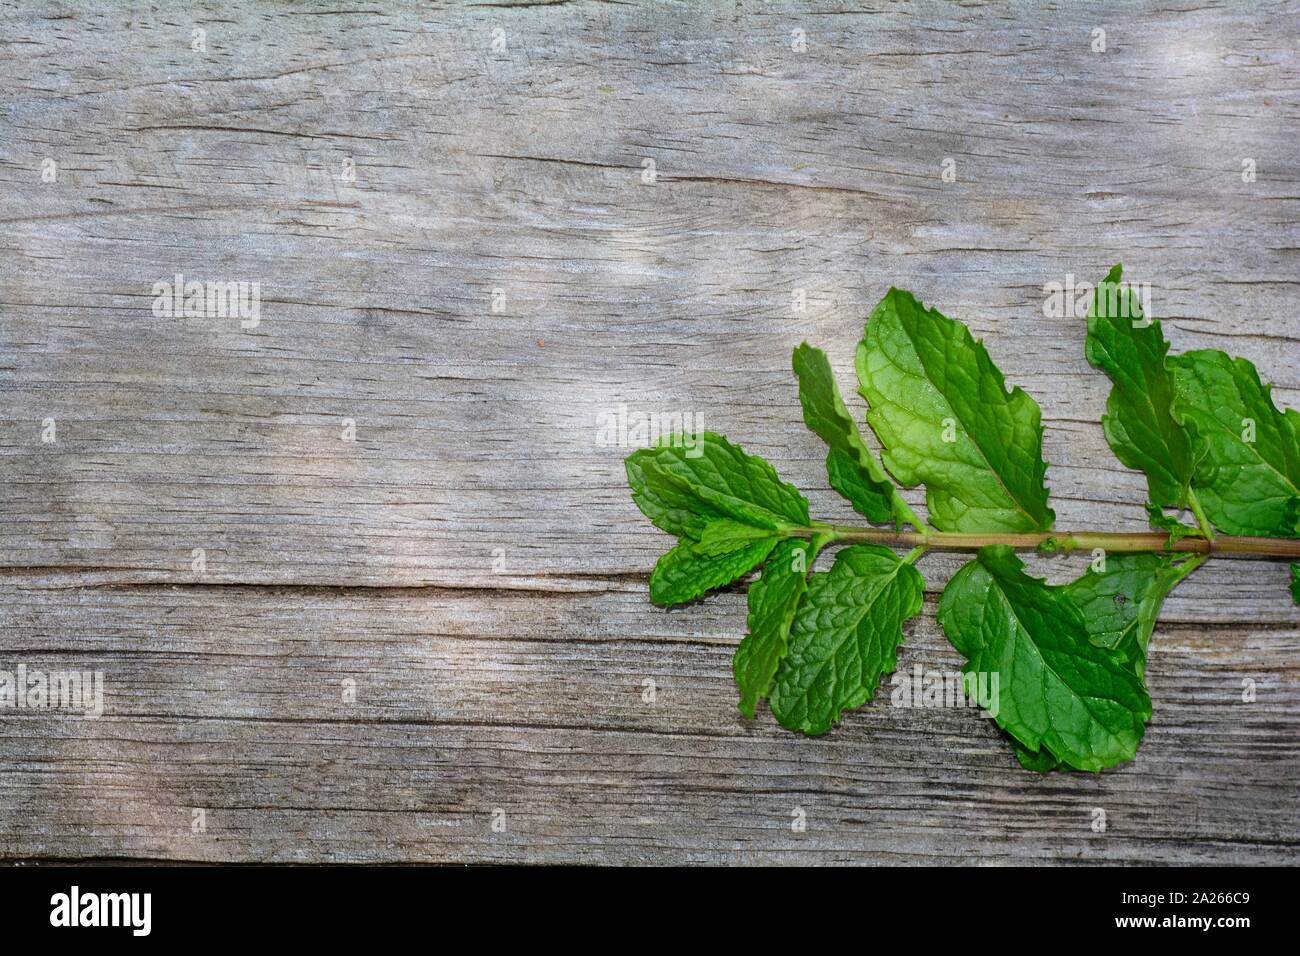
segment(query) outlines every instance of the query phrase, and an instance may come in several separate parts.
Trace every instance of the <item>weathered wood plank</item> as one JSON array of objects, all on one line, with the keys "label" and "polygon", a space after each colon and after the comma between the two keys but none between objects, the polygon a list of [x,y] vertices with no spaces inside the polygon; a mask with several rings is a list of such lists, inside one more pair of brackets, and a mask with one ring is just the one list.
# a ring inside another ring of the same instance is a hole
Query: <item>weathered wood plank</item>
[{"label": "weathered wood plank", "polygon": [[[189,19],[134,19],[89,8],[71,44],[34,9],[13,19],[3,84],[10,161],[1,167],[5,305],[0,487],[11,519],[0,530],[0,563],[9,566],[112,567],[189,582],[192,548],[208,550],[208,581],[497,585],[492,552],[506,548],[508,576],[642,570],[659,549],[624,494],[619,449],[598,446],[597,415],[611,409],[687,412],[774,458],[793,481],[824,488],[816,439],[801,433],[787,357],[803,337],[828,346],[847,381],[863,314],[890,283],[906,284],[987,334],[998,361],[1043,404],[1054,495],[1062,525],[1143,527],[1141,480],[1116,467],[1097,426],[1107,386],[1083,361],[1081,322],[1042,317],[1043,282],[1095,277],[1118,258],[1153,291],[1177,348],[1223,344],[1258,361],[1285,401],[1300,399],[1300,380],[1277,346],[1295,341],[1295,64],[1285,3],[1252,13],[1063,10],[1039,25],[938,6],[826,18],[818,6],[741,10],[722,4],[683,24],[664,7],[476,10],[300,17],[289,9],[249,5],[208,26],[208,53],[190,51]],[[247,332],[233,319],[154,319],[152,285],[178,272],[191,278],[262,283],[262,322]],[[1090,30],[1104,19],[1112,39],[1105,55],[1091,52]],[[1240,155],[1258,155],[1259,180],[1241,183]],[[44,156],[63,164],[57,184],[39,179]],[[656,184],[641,183],[643,157],[658,162]],[[809,49],[790,51],[789,30],[804,29]],[[57,421],[58,443],[41,444],[45,419]],[[943,158],[956,159],[957,182],[940,179]],[[343,158],[356,162],[357,182],[341,182]],[[806,290],[807,312],[791,313],[794,290]],[[496,27],[506,30],[507,50],[490,49]],[[357,442],[342,441],[345,418],[356,422]]]},{"label": "weathered wood plank", "polygon": [[[485,860],[665,862],[1033,860],[1295,862],[1300,852],[1300,805],[1293,785],[1300,768],[1300,629],[1290,626],[1246,635],[1227,627],[1165,626],[1158,631],[1149,674],[1156,714],[1136,762],[1112,773],[1041,776],[1022,773],[994,727],[971,710],[899,708],[885,695],[821,740],[782,732],[765,712],[751,723],[737,713],[729,663],[743,613],[743,594],[724,594],[680,613],[648,612],[642,595],[621,593],[548,594],[388,588],[108,587],[61,591],[7,582],[0,591],[0,660],[44,670],[103,670],[105,715],[94,721],[36,712],[8,713],[3,723],[0,855],[49,857],[118,856],[202,860]],[[900,664],[951,670],[961,663],[933,624],[933,600],[909,632]],[[191,833],[192,809],[205,810],[206,833]],[[1106,810],[1107,832],[1092,832],[1093,808]],[[1257,682],[1257,700],[1242,703],[1244,677]],[[793,812],[806,811],[808,831],[792,831]],[[506,811],[506,833],[490,829],[497,808]],[[342,696],[347,679],[355,681],[355,701]]]}]

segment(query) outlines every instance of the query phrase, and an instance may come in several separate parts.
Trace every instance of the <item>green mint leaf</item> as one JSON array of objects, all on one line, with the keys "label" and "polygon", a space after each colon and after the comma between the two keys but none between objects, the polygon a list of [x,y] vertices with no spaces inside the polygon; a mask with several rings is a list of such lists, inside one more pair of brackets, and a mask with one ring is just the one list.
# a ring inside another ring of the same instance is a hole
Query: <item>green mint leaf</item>
[{"label": "green mint leaf", "polygon": [[773,552],[758,580],[750,585],[748,593],[748,631],[733,659],[733,672],[740,694],[739,708],[746,717],[753,718],[757,701],[769,696],[779,665],[787,653],[789,634],[798,604],[806,592],[808,572],[821,543],[790,539],[782,542]]},{"label": "green mint leaf", "polygon": [[1062,762],[1081,770],[1098,771],[1134,757],[1151,712],[1150,698],[1133,665],[1090,642],[1082,614],[1066,590],[1025,575],[1022,562],[1009,547],[984,548],[953,577],[940,600],[938,618],[953,646],[968,659],[965,672],[999,674],[996,722],[1033,753],[1041,754],[1043,747]]},{"label": "green mint leaf", "polygon": [[704,526],[695,550],[698,555],[709,557],[715,557],[736,551],[748,545],[774,536],[770,530],[722,518],[709,522]]},{"label": "green mint leaf", "polygon": [[692,448],[672,435],[656,447],[638,450],[626,458],[626,471],[636,505],[660,528],[679,537],[679,545],[660,557],[650,579],[651,600],[665,606],[690,601],[713,589],[727,585],[752,570],[766,558],[788,530],[809,525],[808,503],[798,490],[780,480],[772,466],[759,457],[749,455],[717,434],[704,433]]},{"label": "green mint leaf", "polygon": [[862,396],[869,402],[868,421],[884,447],[883,460],[890,473],[906,486],[925,482],[930,524],[942,531],[994,531],[1025,532],[1050,530],[1055,516],[1047,504],[1040,410],[1031,397],[1018,387],[1008,392],[1002,375],[981,343],[975,341],[966,326],[922,305],[909,293],[892,288],[872,312],[856,357]]},{"label": "green mint leaf", "polygon": [[860,706],[874,694],[882,675],[896,669],[896,648],[903,641],[902,624],[922,609],[924,583],[919,572],[888,549],[874,545],[857,545],[840,550],[831,571],[812,575],[807,593],[795,616],[786,656],[781,663],[770,696],[770,707],[782,726],[808,734],[825,733],[845,710]]},{"label": "green mint leaf", "polygon": [[805,526],[809,523],[808,503],[795,487],[781,481],[773,467],[762,458],[748,455],[719,435],[705,432],[693,449],[666,437],[657,447],[638,450],[627,457],[625,466],[634,501],[643,513],[657,526],[675,536],[699,540],[707,523],[722,518],[773,531]]},{"label": "green mint leaf", "polygon": [[1139,676],[1144,675],[1149,640],[1165,597],[1182,576],[1182,565],[1175,565],[1171,556],[1144,553],[1106,555],[1104,559],[1104,570],[1098,571],[1091,567],[1085,574],[1064,587],[1064,592],[1073,599],[1082,614],[1088,636],[1093,644],[1113,651],[1132,665]]},{"label": "green mint leaf", "polygon": [[1060,769],[1064,766],[1050,751],[1045,745],[1036,752],[1030,749],[1008,734],[1007,736],[1017,759],[1023,768],[1034,772],[1045,773]]},{"label": "green mint leaf", "polygon": [[908,522],[923,531],[920,521],[901,497],[874,453],[864,442],[843,401],[826,354],[805,342],[794,350],[792,364],[799,381],[799,395],[806,425],[830,447],[826,465],[831,486],[851,503],[855,510],[875,524],[894,522],[896,529]]},{"label": "green mint leaf", "polygon": [[634,501],[641,511],[660,529],[678,537],[690,540],[698,539],[709,521],[720,519],[724,516],[690,492],[682,489],[679,484],[661,473],[654,465],[654,454],[658,449],[642,449],[625,458],[625,468]]},{"label": "green mint leaf", "polygon": [[685,540],[660,557],[652,573],[650,583],[650,596],[652,601],[663,606],[669,606],[694,600],[709,591],[727,585],[750,571],[763,561],[774,548],[778,540],[774,535],[741,545],[733,551],[713,554],[703,552],[699,542]]},{"label": "green mint leaf", "polygon": [[1146,508],[1150,525],[1153,529],[1168,531],[1167,547],[1172,548],[1175,543],[1184,537],[1193,536],[1200,537],[1204,536],[1199,528],[1183,523],[1176,518],[1165,513],[1163,509],[1155,506],[1148,502]]},{"label": "green mint leaf", "polygon": [[[1143,553],[1106,555],[1104,569],[1099,571],[1092,567],[1083,575],[1064,587],[1064,591],[1074,600],[1082,614],[1089,640],[1095,645],[1112,651],[1117,658],[1130,664],[1140,677],[1144,675],[1149,643],[1163,600],[1183,576],[1181,565],[1174,565],[1172,556]],[[1036,753],[1012,737],[1011,742],[1020,764],[1027,769],[1042,772],[1070,768],[1059,761],[1045,745]]]},{"label": "green mint leaf", "polygon": [[1294,563],[1290,565],[1291,578],[1290,589],[1293,600],[1297,605],[1300,605],[1300,563]]},{"label": "green mint leaf", "polygon": [[1253,364],[1242,358],[1233,358],[1219,350],[1199,350],[1170,358],[1176,383],[1175,417],[1194,428],[1199,451],[1204,452],[1194,476],[1194,490],[1212,524],[1224,534],[1295,537],[1300,533],[1300,411],[1278,411],[1272,400],[1269,386],[1263,385]]},{"label": "green mint leaf", "polygon": [[[1118,658],[1132,665],[1139,676],[1144,674],[1150,638],[1163,600],[1184,575],[1187,566],[1174,564],[1172,556],[1148,554],[1122,554],[1106,557],[1104,569],[1099,571],[1094,566],[1064,589],[1080,608],[1090,640],[1096,645],[1111,650]],[[1041,772],[1070,768],[1055,757],[1045,745],[1037,754],[1011,737],[1017,758],[1025,769]],[[1178,525],[1191,533],[1199,533],[1196,529]]]},{"label": "green mint leaf", "polygon": [[1144,322],[1138,297],[1130,290],[1120,288],[1121,265],[1116,265],[1098,287],[1088,317],[1086,357],[1093,366],[1105,372],[1113,383],[1101,424],[1110,447],[1123,464],[1146,473],[1150,500],[1156,507],[1184,507],[1194,467],[1192,441],[1183,425],[1174,420],[1172,409],[1175,392],[1173,374],[1165,362],[1169,347],[1158,321]]}]

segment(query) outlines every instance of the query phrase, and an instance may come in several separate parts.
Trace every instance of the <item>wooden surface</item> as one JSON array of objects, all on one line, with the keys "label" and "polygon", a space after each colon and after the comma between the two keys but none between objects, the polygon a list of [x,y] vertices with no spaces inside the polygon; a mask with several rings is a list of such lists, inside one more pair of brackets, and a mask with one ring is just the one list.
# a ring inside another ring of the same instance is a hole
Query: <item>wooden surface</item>
[{"label": "wooden surface", "polygon": [[[894,709],[882,698],[816,741],[738,716],[729,658],[744,629],[743,589],[668,613],[647,602],[648,571],[669,542],[630,503],[619,448],[600,444],[602,411],[688,412],[775,463],[829,521],[854,517],[826,485],[820,442],[801,426],[789,353],[805,337],[829,350],[846,390],[864,314],[892,283],[969,322],[1007,374],[1042,404],[1057,527],[1143,530],[1144,481],[1113,460],[1098,425],[1108,383],[1084,361],[1082,322],[1043,316],[1044,283],[1098,279],[1115,260],[1145,283],[1176,350],[1217,346],[1254,360],[1282,403],[1299,406],[1300,5],[875,5],[792,3],[290,4],[224,1],[205,5],[4,3],[0,23],[0,668],[104,670],[105,714],[96,721],[36,710],[0,712],[0,857],[21,860],[108,858],[219,861],[643,862],[1296,862],[1300,857],[1300,614],[1285,598],[1285,564],[1220,560],[1198,571],[1166,604],[1148,672],[1156,714],[1135,763],[1099,776],[1026,774],[991,725],[968,711]],[[261,324],[245,331],[234,318],[155,318],[152,285],[179,272],[189,279],[260,282]],[[901,653],[902,665],[957,666],[932,614],[957,557],[926,556],[927,602]],[[1034,560],[1055,581],[1081,571],[1078,557]]]}]

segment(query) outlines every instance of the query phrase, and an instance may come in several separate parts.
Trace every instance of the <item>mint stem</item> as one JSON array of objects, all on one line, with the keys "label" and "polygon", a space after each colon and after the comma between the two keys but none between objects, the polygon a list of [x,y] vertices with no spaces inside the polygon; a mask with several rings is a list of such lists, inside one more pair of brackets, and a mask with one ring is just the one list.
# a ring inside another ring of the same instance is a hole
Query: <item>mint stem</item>
[{"label": "mint stem", "polygon": [[819,525],[814,527],[790,529],[787,534],[798,537],[830,534],[837,542],[870,542],[888,546],[940,550],[977,550],[985,546],[1004,545],[1019,549],[1042,549],[1056,551],[1091,550],[1099,548],[1110,552],[1135,552],[1217,554],[1234,554],[1287,558],[1300,561],[1300,539],[1236,536],[1220,536],[1213,538],[1183,537],[1170,547],[1166,533],[1071,532],[1013,533],[962,533],[893,531],[884,529],[835,525]]},{"label": "mint stem", "polygon": [[1202,535],[1207,539],[1211,539],[1215,537],[1210,523],[1194,490],[1188,487],[1187,496],[1188,504],[1195,517]]}]

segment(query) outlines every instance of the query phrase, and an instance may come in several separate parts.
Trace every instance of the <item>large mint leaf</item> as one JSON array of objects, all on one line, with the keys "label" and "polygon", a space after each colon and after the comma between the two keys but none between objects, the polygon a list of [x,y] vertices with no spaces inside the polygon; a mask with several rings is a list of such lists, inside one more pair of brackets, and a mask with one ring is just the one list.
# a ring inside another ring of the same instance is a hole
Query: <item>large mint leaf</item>
[{"label": "large mint leaf", "polygon": [[1120,287],[1121,265],[1116,265],[1098,287],[1088,317],[1086,356],[1091,364],[1105,372],[1114,384],[1107,402],[1107,411],[1101,420],[1109,446],[1124,465],[1146,473],[1150,500],[1156,507],[1184,507],[1194,465],[1192,442],[1184,427],[1173,418],[1174,380],[1165,360],[1169,347],[1158,321],[1144,322],[1137,295]]},{"label": "large mint leaf", "polygon": [[651,600],[660,605],[669,606],[694,600],[710,590],[727,585],[752,570],[765,559],[777,544],[777,538],[772,536],[739,545],[735,550],[719,553],[705,553],[698,542],[685,540],[660,557],[651,575],[650,588]]},{"label": "large mint leaf", "polygon": [[625,467],[635,503],[658,527],[676,536],[699,540],[707,523],[720,518],[773,531],[809,525],[808,503],[796,488],[781,481],[773,467],[760,457],[748,455],[720,435],[705,432],[692,450],[667,439],[658,446],[639,450],[627,457]]},{"label": "large mint leaf", "polygon": [[925,482],[930,523],[942,531],[1049,531],[1055,516],[1047,504],[1040,410],[1031,397],[1018,387],[1008,392],[1002,375],[981,343],[975,341],[966,326],[922,305],[909,293],[892,288],[872,312],[856,356],[861,392],[870,405],[868,420],[884,448],[883,461],[890,472],[905,486]]},{"label": "large mint leaf", "polygon": [[[1149,554],[1106,555],[1104,570],[1089,569],[1084,575],[1064,587],[1064,591],[1078,604],[1090,640],[1096,645],[1107,649],[1131,665],[1140,677],[1144,674],[1150,637],[1164,599],[1175,584],[1185,575],[1186,564],[1175,565],[1172,556]],[[1036,754],[1011,736],[1011,742],[1019,761],[1026,769],[1042,772],[1060,769],[1063,765],[1044,744]]]},{"label": "large mint leaf", "polygon": [[1212,524],[1223,534],[1296,537],[1300,523],[1300,411],[1278,411],[1272,400],[1269,386],[1263,385],[1253,364],[1242,358],[1233,358],[1218,350],[1199,350],[1179,355],[1168,360],[1175,373],[1175,417],[1193,427],[1201,457],[1194,478],[1194,490]]},{"label": "large mint leaf", "polygon": [[783,727],[817,735],[830,729],[845,710],[860,706],[874,694],[882,675],[896,669],[896,648],[903,641],[902,624],[921,610],[924,582],[915,568],[888,549],[873,545],[858,545],[841,549],[830,572],[813,575],[792,627],[787,654],[780,665],[770,699],[771,709]]},{"label": "large mint leaf", "polygon": [[740,711],[752,719],[757,702],[770,693],[779,665],[787,653],[789,633],[797,607],[806,590],[808,573],[819,546],[812,541],[791,539],[783,542],[774,550],[759,579],[750,585],[748,593],[748,631],[733,659],[733,673],[740,692]]},{"label": "large mint leaf", "polygon": [[824,353],[805,342],[794,350],[792,364],[799,381],[799,395],[806,425],[827,443],[830,449],[826,463],[830,483],[835,490],[851,502],[855,510],[872,522],[880,524],[894,522],[896,529],[908,522],[923,530],[919,520],[899,494],[872,450],[864,442],[840,395],[829,361]]},{"label": "large mint leaf", "polygon": [[1098,771],[1134,757],[1151,712],[1150,698],[1132,664],[1090,641],[1082,614],[1064,588],[1053,587],[1024,573],[1022,563],[1008,547],[984,548],[953,577],[940,600],[938,618],[953,646],[967,658],[966,673],[998,674],[999,690],[994,720],[1045,764],[1044,747],[1058,760],[1081,770]]},{"label": "large mint leaf", "polygon": [[1064,592],[1075,601],[1082,615],[1089,638],[1095,645],[1114,651],[1134,666],[1139,677],[1145,670],[1148,644],[1164,599],[1175,584],[1182,578],[1185,565],[1174,563],[1172,556],[1138,553],[1106,555],[1103,571],[1091,569],[1064,587]]}]

